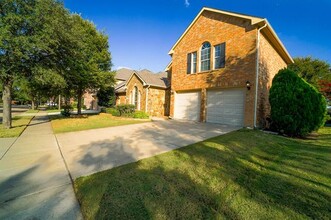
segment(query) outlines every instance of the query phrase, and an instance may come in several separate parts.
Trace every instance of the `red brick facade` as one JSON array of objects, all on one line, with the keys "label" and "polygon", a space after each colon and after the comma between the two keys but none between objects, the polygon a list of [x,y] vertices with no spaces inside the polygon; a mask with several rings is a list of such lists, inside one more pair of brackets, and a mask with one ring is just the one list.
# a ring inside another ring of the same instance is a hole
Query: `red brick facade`
[{"label": "red brick facade", "polygon": [[[174,116],[175,93],[186,91],[201,91],[201,98],[200,121],[206,121],[206,94],[208,89],[229,89],[236,88],[245,90],[244,117],[244,126],[253,127],[254,123],[254,114],[255,88],[257,61],[257,45],[258,27],[251,24],[250,20],[206,10],[205,9],[176,45],[173,49],[172,54],[171,77],[170,116]],[[286,63],[280,55],[266,38],[260,33],[261,38],[260,45],[260,54],[259,59],[260,67],[259,71],[258,114],[258,122],[259,126],[263,126],[264,120],[269,113],[268,93],[272,79],[279,69],[286,67]],[[200,53],[201,47],[204,42],[209,42],[211,45],[211,71],[200,72]],[[217,69],[213,69],[214,63],[214,53],[213,46],[225,42],[226,47],[225,54],[226,60],[224,68]],[[197,73],[193,74],[187,74],[187,54],[197,51]],[[248,80],[251,85],[250,90],[246,89],[246,83]]]}]

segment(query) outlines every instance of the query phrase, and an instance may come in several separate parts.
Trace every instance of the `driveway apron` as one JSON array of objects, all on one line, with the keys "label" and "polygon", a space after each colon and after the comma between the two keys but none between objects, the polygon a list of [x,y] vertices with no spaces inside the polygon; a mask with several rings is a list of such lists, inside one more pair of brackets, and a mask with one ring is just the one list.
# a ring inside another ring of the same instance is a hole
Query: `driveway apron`
[{"label": "driveway apron", "polygon": [[39,113],[31,122],[23,133],[6,152],[0,161],[0,219],[82,219],[79,205],[75,197],[71,181],[55,137],[46,113]]}]

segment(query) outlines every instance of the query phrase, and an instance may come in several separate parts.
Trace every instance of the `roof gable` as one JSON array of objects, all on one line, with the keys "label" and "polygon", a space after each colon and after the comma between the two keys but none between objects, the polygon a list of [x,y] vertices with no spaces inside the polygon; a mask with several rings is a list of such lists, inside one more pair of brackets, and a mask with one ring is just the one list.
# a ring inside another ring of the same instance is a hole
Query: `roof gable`
[{"label": "roof gable", "polygon": [[[217,13],[235,17],[247,20],[250,20],[250,22],[252,26],[256,26],[256,28],[261,28],[265,25],[267,26],[266,27],[262,29],[264,33],[268,33],[266,35],[269,40],[270,40],[284,60],[287,64],[293,63],[293,59],[292,58],[289,54],[285,47],[280,40],[270,24],[267,20],[268,19],[243,14],[220,10],[206,7],[203,7],[196,17],[195,18],[184,32],[176,42],[171,49],[168,54],[171,55],[173,54],[176,47],[189,31],[199,18],[205,11]],[[166,70],[168,70],[168,65]]]}]

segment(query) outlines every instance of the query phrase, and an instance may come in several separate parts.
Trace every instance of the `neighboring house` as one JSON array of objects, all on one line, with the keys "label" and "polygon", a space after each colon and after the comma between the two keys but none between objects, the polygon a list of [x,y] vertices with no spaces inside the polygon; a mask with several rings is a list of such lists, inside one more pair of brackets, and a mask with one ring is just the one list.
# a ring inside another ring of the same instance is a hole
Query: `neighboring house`
[{"label": "neighboring house", "polygon": [[169,87],[169,83],[166,72],[163,72],[156,74],[148,70],[144,70],[138,71],[127,69],[121,69],[116,72],[115,78],[117,81],[115,89],[116,97],[116,105],[121,104],[134,104],[137,110],[140,110],[145,112],[152,116],[158,116],[160,117],[169,115],[169,103],[170,96]]},{"label": "neighboring house", "polygon": [[273,78],[278,71],[294,61],[291,57],[271,26],[266,19],[257,17],[208,8],[203,8],[197,16],[170,50],[172,60],[166,69],[171,77],[171,93],[170,116],[176,119],[181,119],[249,127],[265,127],[270,110],[268,95]]},{"label": "neighboring house", "polygon": [[89,90],[86,90],[83,96],[83,105],[87,108],[85,109],[92,110],[99,110],[97,94],[97,91],[87,89]]}]

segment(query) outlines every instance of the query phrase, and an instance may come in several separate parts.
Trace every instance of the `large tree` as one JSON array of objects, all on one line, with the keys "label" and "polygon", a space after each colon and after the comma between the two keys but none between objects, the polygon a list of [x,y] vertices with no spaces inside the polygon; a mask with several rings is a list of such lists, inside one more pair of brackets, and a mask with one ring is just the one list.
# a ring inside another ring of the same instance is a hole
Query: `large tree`
[{"label": "large tree", "polygon": [[111,58],[108,43],[108,37],[103,33],[98,31],[93,23],[83,19],[78,15],[75,14],[71,17],[73,24],[71,31],[72,37],[76,39],[77,45],[75,49],[75,62],[72,62],[68,69],[69,69],[68,74],[65,75],[69,89],[75,92],[78,104],[77,103],[78,114],[81,114],[82,102],[81,102],[84,92],[88,89],[97,89],[104,87],[111,86],[114,81],[113,75],[110,71],[111,67]]},{"label": "large tree", "polygon": [[3,125],[7,128],[11,128],[11,93],[14,80],[18,77],[29,77],[33,74],[33,70],[37,67],[60,69],[65,67],[64,57],[73,55],[69,53],[66,55],[63,45],[69,44],[64,26],[69,16],[68,11],[64,9],[62,4],[55,0],[0,0],[0,79],[3,90],[2,94],[3,104]]},{"label": "large tree", "polygon": [[331,84],[331,77],[330,64],[325,61],[318,59],[310,57],[296,57],[298,58],[294,58],[294,63],[289,65],[288,68],[293,71],[295,72],[306,81],[321,91],[321,81],[325,83],[330,82]]}]

